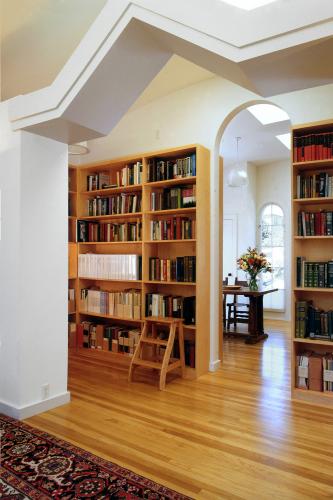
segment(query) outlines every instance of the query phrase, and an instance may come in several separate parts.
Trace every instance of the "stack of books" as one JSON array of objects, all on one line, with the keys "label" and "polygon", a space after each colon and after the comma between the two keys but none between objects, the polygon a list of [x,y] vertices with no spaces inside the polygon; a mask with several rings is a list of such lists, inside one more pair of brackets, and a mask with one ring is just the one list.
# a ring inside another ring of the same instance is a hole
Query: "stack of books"
[{"label": "stack of books", "polygon": [[112,280],[124,280],[128,281],[133,280],[141,280],[142,272],[142,258],[140,255],[128,254],[100,254],[89,253],[85,254],[80,254],[78,258],[78,276],[82,278],[86,278]]},{"label": "stack of books", "polygon": [[134,241],[141,241],[142,237],[142,221],[120,223],[98,222],[94,222],[83,220],[77,220],[77,242],[111,242]]},{"label": "stack of books", "polygon": [[115,215],[131,213],[136,213],[141,211],[141,194],[135,193],[123,193],[107,197],[96,196],[95,198],[87,200],[87,216],[94,216]]},{"label": "stack of books", "polygon": [[170,317],[183,318],[185,324],[195,325],[195,296],[187,297],[167,295],[156,293],[148,293],[146,296],[146,316]]},{"label": "stack of books", "polygon": [[152,257],[149,258],[149,279],[153,281],[165,281],[188,282],[195,282],[196,274],[196,256],[183,256],[185,257],[167,258],[169,259],[164,258]]},{"label": "stack of books", "polygon": [[318,133],[307,134],[300,136],[294,136],[293,149],[293,154],[294,162],[299,162],[321,160],[329,159],[333,158],[333,132],[322,132]]},{"label": "stack of books", "polygon": [[141,333],[139,329],[131,327],[116,325],[108,325],[98,324],[89,321],[85,321],[77,326],[77,346],[87,348],[110,351],[117,353],[121,353],[129,356],[133,355],[135,349],[139,341]]},{"label": "stack of books", "polygon": [[172,218],[167,219],[155,220],[150,221],[150,236],[151,240],[169,240],[192,239],[196,239],[196,220],[190,218],[177,216]]},{"label": "stack of books", "polygon": [[307,390],[318,391],[333,392],[333,363],[332,354],[321,354],[313,352],[306,352],[297,355],[296,372],[296,387]]},{"label": "stack of books", "polygon": [[80,306],[80,312],[84,314],[85,312],[94,314],[95,313],[119,318],[139,320],[141,319],[141,290],[132,289],[121,291],[107,291],[84,288],[85,289],[81,289]]},{"label": "stack of books", "polygon": [[296,286],[299,287],[330,288],[333,288],[333,261],[323,262],[310,262],[306,261],[304,257],[296,257]]},{"label": "stack of books", "polygon": [[75,289],[69,288],[68,291],[68,313],[72,313],[75,312]]},{"label": "stack of books", "polygon": [[333,310],[325,311],[319,308],[313,306],[311,301],[296,301],[295,322],[295,338],[308,338],[320,340],[333,341]]},{"label": "stack of books", "polygon": [[113,178],[115,174],[114,182],[111,181],[111,176],[109,171],[100,172],[87,176],[87,191],[91,191],[112,188],[121,187],[125,187],[131,185],[138,185],[142,183],[142,164],[139,160],[135,163],[130,165],[125,166],[114,174],[112,174]]},{"label": "stack of books", "polygon": [[333,236],[333,211],[327,211],[307,212],[303,211],[298,213],[298,236]]},{"label": "stack of books", "polygon": [[189,156],[184,158],[176,159],[165,159],[153,158],[149,159],[148,164],[148,172],[147,174],[148,182],[153,182],[174,179],[188,177],[196,175],[196,154],[194,153]]},{"label": "stack of books", "polygon": [[305,198],[332,197],[333,195],[333,176],[328,174],[327,172],[322,172],[318,174],[301,174],[297,175],[296,182],[296,198],[301,199]]},{"label": "stack of books", "polygon": [[185,208],[196,207],[196,185],[190,185],[188,186],[184,186],[153,192],[151,194],[151,211],[164,210]]}]

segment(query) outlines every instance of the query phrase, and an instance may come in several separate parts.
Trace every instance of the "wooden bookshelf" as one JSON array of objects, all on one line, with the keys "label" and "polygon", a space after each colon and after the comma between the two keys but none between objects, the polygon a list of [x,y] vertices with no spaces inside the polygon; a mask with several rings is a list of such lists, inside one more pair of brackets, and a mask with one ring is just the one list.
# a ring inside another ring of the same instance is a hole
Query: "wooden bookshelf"
[{"label": "wooden bookshelf", "polygon": [[76,324],[79,318],[78,311],[78,281],[77,277],[78,271],[78,246],[76,240],[77,203],[78,201],[77,190],[77,171],[76,167],[69,165],[68,174],[68,183],[69,187],[68,194],[68,289],[74,289],[75,297],[75,302],[73,306],[69,301],[68,306],[68,321]]},{"label": "wooden bookshelf", "polygon": [[[88,320],[98,323],[140,326],[145,316],[145,301],[147,293],[160,293],[166,295],[185,296],[196,296],[196,325],[184,325],[184,337],[195,344],[195,368],[186,368],[187,378],[194,378],[208,371],[209,365],[209,327],[210,323],[208,301],[210,286],[210,229],[209,225],[210,215],[210,155],[208,150],[198,144],[188,146],[82,165],[76,169],[77,194],[75,219],[92,222],[112,222],[116,223],[142,221],[142,241],[82,242],[77,243],[78,254],[88,253],[107,254],[134,254],[142,256],[142,280],[113,280],[82,278],[77,278],[78,301],[81,288],[94,286],[107,291],[133,288],[140,289],[142,306],[140,321],[84,311],[77,306],[77,323]],[[196,282],[154,281],[149,279],[149,257],[174,258],[187,255],[196,257]],[[148,182],[148,163],[152,158],[167,159],[183,158],[195,153],[196,157],[196,176],[171,179],[162,181]],[[107,197],[125,193],[142,195],[141,212],[109,215],[89,215],[87,209],[88,200],[98,196]],[[179,216],[196,220],[196,238],[171,240],[151,240],[150,229],[151,221],[170,218]],[[87,191],[87,176],[102,172],[109,172],[110,178],[114,179],[117,172],[125,166],[138,162],[142,162],[142,180],[140,184],[106,188]],[[151,193],[182,186],[195,186],[196,194],[196,206],[187,208],[156,210],[151,209]],[[112,354],[111,359],[119,358],[129,364],[131,356],[85,348],[86,355],[99,356],[107,360],[107,354]]]},{"label": "wooden bookshelf", "polygon": [[[333,236],[327,235],[311,235],[303,236],[299,235],[298,212],[308,212],[333,211],[333,196],[300,197],[297,191],[297,175],[307,176],[316,175],[323,172],[333,175],[333,158],[313,159],[310,152],[307,161],[294,161],[292,165],[292,279],[293,286],[292,293],[292,345],[291,368],[291,390],[292,398],[305,402],[325,406],[333,407],[333,393],[309,390],[298,388],[296,379],[297,365],[297,355],[306,352],[314,352],[320,354],[333,353],[333,341],[296,337],[296,313],[295,309],[297,301],[312,301],[314,306],[325,311],[332,309],[332,288],[322,288],[298,286],[296,280],[297,275],[296,256],[303,257],[310,262],[326,262],[332,259],[331,241]],[[295,138],[306,135],[333,132],[333,122],[326,121],[301,125],[293,128],[293,146]]]}]

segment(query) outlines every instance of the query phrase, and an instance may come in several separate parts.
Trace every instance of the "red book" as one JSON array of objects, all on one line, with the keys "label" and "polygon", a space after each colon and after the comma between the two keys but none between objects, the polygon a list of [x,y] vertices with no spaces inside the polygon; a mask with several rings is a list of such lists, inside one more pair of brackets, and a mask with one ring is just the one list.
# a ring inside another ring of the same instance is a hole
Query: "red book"
[{"label": "red book", "polygon": [[315,235],[321,235],[321,214],[318,212],[316,212],[315,215]]},{"label": "red book", "polygon": [[176,217],[176,239],[181,239],[181,219],[180,217]]},{"label": "red book", "polygon": [[320,227],[320,235],[326,235],[326,212],[321,212],[320,215],[321,226]]}]

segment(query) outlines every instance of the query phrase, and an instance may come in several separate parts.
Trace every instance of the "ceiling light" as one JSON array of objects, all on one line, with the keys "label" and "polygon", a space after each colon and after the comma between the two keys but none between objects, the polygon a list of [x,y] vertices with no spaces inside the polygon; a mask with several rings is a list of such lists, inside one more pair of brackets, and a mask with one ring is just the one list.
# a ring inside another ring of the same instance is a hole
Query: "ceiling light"
[{"label": "ceiling light", "polygon": [[225,3],[227,3],[235,7],[242,8],[240,9],[247,10],[252,10],[266,5],[274,2],[277,0],[221,0]]},{"label": "ceiling light", "polygon": [[78,156],[88,154],[90,151],[87,144],[87,141],[84,141],[84,142],[72,144],[68,146],[68,153],[69,155]]},{"label": "ceiling light", "polygon": [[289,120],[288,114],[284,111],[276,106],[269,104],[259,104],[248,107],[247,109],[261,124],[265,125],[283,121]]},{"label": "ceiling light", "polygon": [[286,133],[286,134],[277,135],[276,137],[284,146],[290,150],[291,150],[291,135],[290,133]]}]

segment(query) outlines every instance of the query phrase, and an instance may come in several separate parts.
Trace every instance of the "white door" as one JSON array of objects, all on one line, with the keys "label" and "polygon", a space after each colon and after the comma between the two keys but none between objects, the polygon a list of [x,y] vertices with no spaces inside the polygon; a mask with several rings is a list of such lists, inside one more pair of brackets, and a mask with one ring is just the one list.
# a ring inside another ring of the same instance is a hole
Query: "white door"
[{"label": "white door", "polygon": [[232,275],[232,282],[237,274],[237,260],[238,256],[237,239],[237,215],[235,214],[230,215],[224,214],[223,237],[223,279],[225,279],[230,272]]}]

